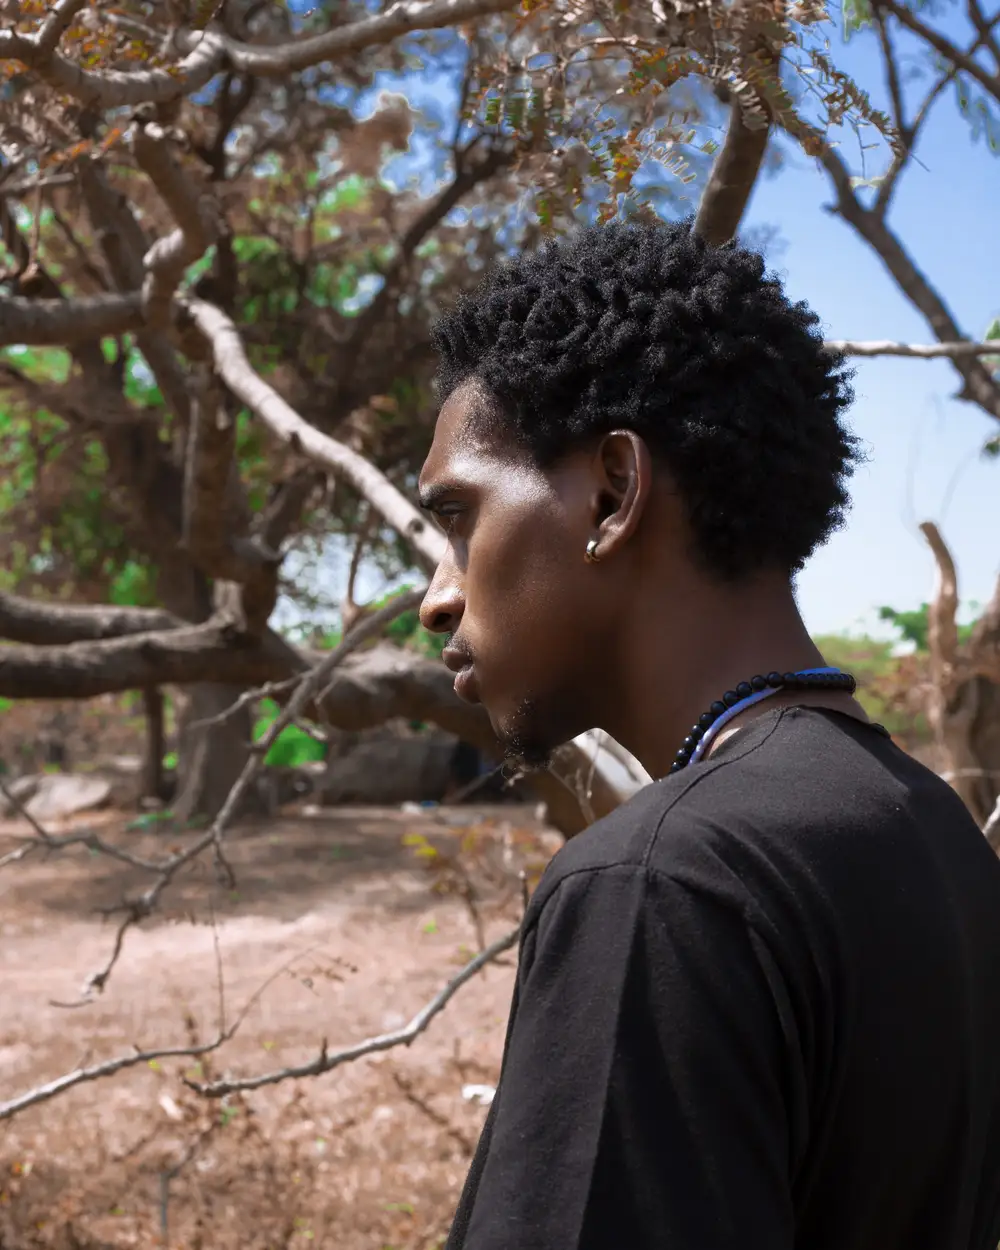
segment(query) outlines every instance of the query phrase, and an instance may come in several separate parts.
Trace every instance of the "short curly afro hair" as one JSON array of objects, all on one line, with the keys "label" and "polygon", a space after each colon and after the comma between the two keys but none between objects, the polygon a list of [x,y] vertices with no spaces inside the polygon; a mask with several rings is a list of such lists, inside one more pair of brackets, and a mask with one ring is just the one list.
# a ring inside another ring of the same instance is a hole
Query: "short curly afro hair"
[{"label": "short curly afro hair", "polygon": [[724,580],[737,580],[759,569],[778,568],[791,576],[842,521],[847,502],[846,482],[860,458],[857,440],[841,422],[853,397],[843,360],[824,348],[816,317],[804,303],[791,303],[758,254],[734,243],[717,248],[700,241],[689,220],[679,223],[620,222],[594,226],[504,263],[436,323],[434,338],[439,359],[438,396],[442,402],[459,386],[474,379],[494,402],[498,419],[543,468],[557,462],[561,455],[617,428],[639,433],[673,476],[685,503],[700,563]]}]

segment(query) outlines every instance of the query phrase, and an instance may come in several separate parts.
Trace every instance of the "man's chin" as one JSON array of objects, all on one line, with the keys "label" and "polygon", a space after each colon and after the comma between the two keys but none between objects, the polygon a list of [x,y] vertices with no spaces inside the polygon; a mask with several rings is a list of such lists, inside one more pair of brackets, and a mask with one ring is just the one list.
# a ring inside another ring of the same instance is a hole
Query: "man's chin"
[{"label": "man's chin", "polygon": [[512,775],[522,775],[546,771],[551,763],[552,752],[537,746],[529,747],[516,743],[502,743],[505,769]]},{"label": "man's chin", "polygon": [[549,766],[556,743],[543,731],[538,719],[534,714],[534,706],[525,700],[512,715],[496,716],[490,712],[491,723],[501,749],[506,767],[519,773],[544,771]]}]

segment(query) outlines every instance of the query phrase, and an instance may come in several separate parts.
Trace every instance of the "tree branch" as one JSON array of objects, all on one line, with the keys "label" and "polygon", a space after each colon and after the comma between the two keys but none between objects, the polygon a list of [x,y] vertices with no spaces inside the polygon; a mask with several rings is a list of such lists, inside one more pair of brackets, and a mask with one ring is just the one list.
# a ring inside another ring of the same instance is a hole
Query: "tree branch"
[{"label": "tree branch", "polygon": [[958,634],[956,618],[958,606],[958,590],[957,573],[953,558],[937,526],[930,521],[921,523],[920,528],[933,554],[938,572],[938,584],[928,619],[928,648],[931,659],[932,683],[943,699],[947,699],[958,658]]},{"label": "tree branch", "polygon": [[270,47],[241,43],[213,30],[176,32],[173,47],[184,58],[170,67],[130,71],[85,69],[40,42],[38,35],[29,35],[10,30],[0,31],[0,60],[18,60],[51,85],[85,103],[108,109],[146,103],[162,104],[199,91],[226,65],[240,73],[263,77],[281,77],[377,45],[385,44],[411,32],[459,25],[516,8],[516,0],[399,0],[384,11],[321,34]]},{"label": "tree branch", "polygon": [[231,391],[283,442],[303,452],[351,484],[392,527],[411,545],[420,562],[432,569],[444,554],[445,538],[439,531],[431,527],[414,506],[379,470],[360,454],[310,425],[255,372],[248,359],[239,333],[231,319],[219,309],[198,299],[185,299],[182,306],[188,317],[212,346],[216,371]]},{"label": "tree branch", "polygon": [[[347,389],[351,374],[373,329],[385,318],[387,309],[402,275],[420,244],[468,193],[514,160],[514,149],[494,144],[485,156],[477,161],[470,160],[468,150],[464,154],[456,150],[456,175],[423,210],[405,231],[391,259],[382,271],[383,285],[369,304],[353,321],[342,354],[341,390]],[[339,410],[351,410],[358,405],[350,397],[345,404],[343,400],[337,405]],[[335,413],[331,425],[336,425],[339,413]]]},{"label": "tree branch", "polygon": [[168,684],[189,684],[202,681],[247,686],[276,675],[285,676],[280,656],[268,634],[260,647],[239,644],[239,637],[230,620],[217,618],[200,625],[189,625],[162,631],[73,642],[63,646],[18,645],[0,647],[0,693],[7,697],[46,699],[89,698],[105,693]]},{"label": "tree branch", "polygon": [[929,344],[910,344],[886,340],[871,341],[829,340],[823,344],[828,351],[849,356],[866,357],[889,356],[929,359],[945,358],[955,360],[973,359],[993,355],[1000,357],[1000,341],[978,342],[967,340]]},{"label": "tree branch", "polygon": [[66,346],[81,341],[121,335],[142,327],[141,295],[136,292],[85,297],[64,300],[46,299],[37,300],[14,296],[0,296],[0,346],[21,344]]},{"label": "tree branch", "polygon": [[0,1103],[0,1121],[10,1119],[24,1110],[47,1101],[77,1085],[110,1077],[123,1070],[163,1059],[200,1057],[219,1049],[233,1035],[228,1031],[217,1036],[212,1042],[201,1045],[181,1047],[169,1047],[145,1050],[136,1049],[132,1052],[93,1066],[78,1068],[14,1098]]},{"label": "tree branch", "polygon": [[238,1091],[249,1091],[289,1080],[322,1075],[363,1056],[388,1050],[401,1045],[410,1045],[444,1009],[458,990],[484,968],[516,944],[520,935],[520,926],[493,943],[471,960],[407,1024],[396,1030],[369,1038],[339,1051],[329,1052],[325,1039],[321,1045],[319,1054],[313,1061],[294,1067],[289,1067],[249,1077],[223,1079],[215,1082],[201,1083],[184,1078],[186,1084],[199,1093],[215,1098]]},{"label": "tree branch", "polygon": [[[996,101],[1000,104],[1000,77],[991,74],[975,60],[973,55],[958,48],[947,38],[921,20],[912,10],[896,0],[877,0],[876,9],[890,13],[901,24],[931,47],[956,68],[977,81]],[[997,22],[996,18],[987,25],[987,33]],[[982,39],[985,32],[979,31]]]},{"label": "tree branch", "polygon": [[161,609],[49,603],[0,591],[0,638],[17,643],[27,643],[36,648],[67,645],[184,628],[187,623]]},{"label": "tree branch", "polygon": [[[915,264],[901,242],[880,214],[864,207],[857,196],[844,160],[822,133],[795,114],[795,130],[788,133],[799,140],[806,139],[812,152],[826,169],[834,188],[836,199],[833,210],[852,226],[878,256],[903,293],[925,318],[929,326],[942,344],[957,344],[965,339],[950,309],[922,271]],[[965,383],[958,397],[976,402],[990,415],[1000,419],[1000,388],[985,365],[975,357],[987,352],[967,353],[947,352]]]},{"label": "tree branch", "polygon": [[694,232],[712,246],[720,246],[733,238],[736,234],[761,167],[768,143],[770,130],[768,123],[755,127],[748,126],[741,104],[735,99],[731,102],[729,123],[723,144],[713,164],[695,219]]},{"label": "tree branch", "polygon": [[196,189],[172,157],[165,132],[156,122],[136,128],[132,146],[138,163],[153,184],[178,226],[171,234],[157,241],[144,257],[145,277],[143,292],[146,316],[151,325],[161,328],[169,323],[171,301],[187,267],[200,258],[218,238],[219,226],[206,197],[199,196]]},{"label": "tree branch", "polygon": [[[149,249],[147,237],[126,199],[109,185],[104,170],[92,158],[84,157],[76,165],[87,213],[114,284],[121,292],[142,293],[145,279],[143,259]],[[189,398],[185,373],[165,333],[148,330],[143,324],[137,329],[136,344],[147,362],[166,401],[182,423],[187,423],[189,416]]]},{"label": "tree branch", "polygon": [[277,600],[280,554],[267,548],[259,537],[239,533],[240,521],[230,504],[238,493],[238,470],[235,459],[236,426],[209,368],[203,368],[192,407],[186,447],[183,505],[183,544],[199,568],[210,577],[240,585],[239,603],[244,630],[258,635],[264,628]]},{"label": "tree branch", "polygon": [[1000,13],[988,20],[985,16],[978,0],[967,0],[967,10],[971,21],[983,43],[989,50],[994,60],[998,73],[1000,73],[1000,43],[994,33],[1000,21]]}]

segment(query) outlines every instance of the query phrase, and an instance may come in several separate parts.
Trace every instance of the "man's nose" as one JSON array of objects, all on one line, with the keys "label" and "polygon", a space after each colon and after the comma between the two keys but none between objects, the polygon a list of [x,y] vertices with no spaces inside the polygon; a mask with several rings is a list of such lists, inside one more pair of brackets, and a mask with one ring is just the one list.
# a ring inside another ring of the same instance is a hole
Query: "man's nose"
[{"label": "man's nose", "polygon": [[419,609],[420,621],[424,628],[433,633],[454,633],[458,628],[464,608],[464,596],[454,569],[447,566],[447,562],[443,562],[438,568]]}]

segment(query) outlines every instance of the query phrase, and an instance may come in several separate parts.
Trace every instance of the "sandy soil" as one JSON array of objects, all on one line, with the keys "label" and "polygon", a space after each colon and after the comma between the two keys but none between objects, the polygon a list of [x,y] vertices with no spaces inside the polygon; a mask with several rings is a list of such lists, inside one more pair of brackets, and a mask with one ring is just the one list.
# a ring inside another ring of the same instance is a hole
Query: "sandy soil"
[{"label": "sandy soil", "polygon": [[[404,840],[421,832],[451,857],[463,836],[507,851],[505,869],[515,886],[498,892],[496,874],[473,880],[483,930],[490,941],[516,923],[520,905],[515,869],[531,857],[533,872],[557,844],[528,809],[505,807],[411,815],[377,808],[291,816],[234,830],[227,844],[238,882],[234,891],[219,886],[209,861],[196,864],[172,889],[158,915],[127,935],[125,949],[104,993],[89,1005],[75,1006],[83,982],[108,959],[115,925],[99,914],[149,882],[139,870],[81,849],[9,865],[0,874],[0,1102],[64,1073],[130,1051],[212,1038],[219,1016],[218,943],[229,1019],[272,977],[232,1042],[203,1062],[163,1060],[77,1087],[0,1124],[0,1250],[92,1250],[133,1246],[259,1250],[323,1246],[346,1250],[430,1250],[442,1243],[485,1110],[463,1095],[463,1085],[495,1083],[513,977],[513,958],[473,979],[413,1045],[361,1060],[323,1076],[210,1102],[189,1091],[181,1078],[258,1073],[310,1060],[325,1038],[331,1050],[403,1024],[476,952],[477,936],[469,908]],[[104,813],[101,831],[139,854],[155,856],[178,843],[178,834],[128,831],[126,817]],[[0,854],[24,827],[0,823]]]}]

